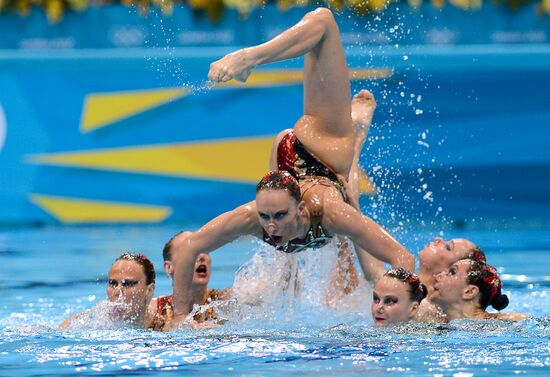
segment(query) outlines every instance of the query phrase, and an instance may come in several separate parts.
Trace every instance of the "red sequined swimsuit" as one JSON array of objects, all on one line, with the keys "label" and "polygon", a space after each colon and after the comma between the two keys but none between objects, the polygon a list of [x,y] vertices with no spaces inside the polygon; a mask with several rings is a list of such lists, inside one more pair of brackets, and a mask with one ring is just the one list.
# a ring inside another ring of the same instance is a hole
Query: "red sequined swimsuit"
[{"label": "red sequined swimsuit", "polygon": [[157,314],[160,315],[166,315],[168,309],[173,310],[173,297],[174,296],[171,295],[167,296],[159,296],[157,299]]},{"label": "red sequined swimsuit", "polygon": [[277,148],[277,162],[279,170],[285,170],[290,172],[296,176],[299,181],[308,176],[326,177],[340,188],[341,184],[335,173],[307,150],[301,142],[291,130],[282,138]]},{"label": "red sequined swimsuit", "polygon": [[[173,310],[173,295],[169,295],[167,296],[159,296],[157,299],[157,314],[161,316],[166,316],[168,310]],[[209,307],[206,311],[195,314],[193,318],[196,321],[218,320],[218,317],[215,312],[213,307]],[[224,295],[224,291],[217,289],[208,289],[208,295],[205,302],[201,305],[208,305],[213,301],[223,299]]]}]

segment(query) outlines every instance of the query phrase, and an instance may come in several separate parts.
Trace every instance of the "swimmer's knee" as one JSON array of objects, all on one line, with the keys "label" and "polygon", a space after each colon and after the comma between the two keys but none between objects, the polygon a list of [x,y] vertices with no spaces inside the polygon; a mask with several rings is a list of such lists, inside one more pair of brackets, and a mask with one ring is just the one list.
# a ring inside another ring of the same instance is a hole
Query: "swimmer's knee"
[{"label": "swimmer's knee", "polygon": [[320,20],[328,26],[332,24],[336,24],[336,22],[333,14],[331,10],[327,8],[321,7],[320,7],[309,13],[309,15],[314,16],[315,18]]}]

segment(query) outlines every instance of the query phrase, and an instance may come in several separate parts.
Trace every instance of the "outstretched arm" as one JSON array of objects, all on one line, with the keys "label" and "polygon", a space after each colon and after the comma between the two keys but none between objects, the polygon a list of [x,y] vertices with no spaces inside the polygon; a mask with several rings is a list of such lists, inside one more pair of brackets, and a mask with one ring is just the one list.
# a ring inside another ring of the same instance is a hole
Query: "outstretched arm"
[{"label": "outstretched arm", "polygon": [[340,199],[326,198],[324,206],[325,212],[323,218],[323,226],[329,231],[341,235],[348,236],[355,245],[364,250],[369,252],[373,256],[383,262],[390,263],[393,268],[402,267],[410,271],[414,271],[414,256],[402,245],[377,223],[362,214],[354,208]]},{"label": "outstretched arm", "polygon": [[243,235],[260,235],[261,227],[258,221],[255,202],[253,201],[217,217],[192,234],[182,234],[173,240],[174,276],[174,323],[182,321],[191,310],[193,305],[191,293],[195,262],[198,254],[206,252],[208,253],[234,240]]}]

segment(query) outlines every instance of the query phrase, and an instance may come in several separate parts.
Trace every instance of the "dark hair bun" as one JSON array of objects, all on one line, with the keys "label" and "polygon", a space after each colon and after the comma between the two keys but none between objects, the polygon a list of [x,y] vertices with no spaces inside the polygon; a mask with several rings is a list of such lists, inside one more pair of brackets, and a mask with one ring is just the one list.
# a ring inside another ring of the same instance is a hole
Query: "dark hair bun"
[{"label": "dark hair bun", "polygon": [[491,303],[490,303],[493,308],[499,311],[507,307],[509,303],[509,299],[508,299],[507,295],[503,294],[499,295],[497,295]]}]

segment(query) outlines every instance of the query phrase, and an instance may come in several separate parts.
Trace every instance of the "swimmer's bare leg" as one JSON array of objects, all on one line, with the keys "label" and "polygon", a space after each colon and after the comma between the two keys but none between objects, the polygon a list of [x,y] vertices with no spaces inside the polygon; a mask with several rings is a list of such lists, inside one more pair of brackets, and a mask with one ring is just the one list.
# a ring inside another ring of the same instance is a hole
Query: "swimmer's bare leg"
[{"label": "swimmer's bare leg", "polygon": [[298,57],[305,56],[304,67],[304,115],[310,115],[322,120],[321,128],[330,136],[344,136],[351,133],[351,114],[349,102],[350,90],[348,69],[342,45],[340,39],[338,27],[330,10],[325,8],[320,8],[308,13],[295,25],[269,41],[259,45],[236,51],[211,64],[208,76],[212,82],[224,82],[234,79],[241,81],[246,81],[252,70],[257,66]]},{"label": "swimmer's bare leg", "polygon": [[351,123],[350,90],[349,73],[337,25],[331,11],[325,8],[319,8],[314,11],[307,13],[300,22],[266,43],[236,51],[211,64],[208,78],[215,82],[224,82],[234,79],[241,81],[246,81],[252,70],[257,66],[304,56],[304,114],[295,125],[295,130],[299,139],[310,151],[339,174],[348,175],[353,154],[353,131]]},{"label": "swimmer's bare leg", "polygon": [[315,18],[318,22],[316,28],[322,30],[322,35],[315,47],[305,54],[303,83],[304,87],[304,116],[313,116],[316,121],[314,125],[319,134],[330,137],[342,137],[351,135],[352,131],[351,124],[351,111],[349,99],[351,95],[349,72],[337,25],[331,12],[326,9],[319,8],[311,14],[316,13]]},{"label": "swimmer's bare leg", "polygon": [[[347,194],[350,199],[350,204],[360,211],[359,204],[361,168],[359,164],[360,155],[371,125],[374,112],[377,106],[374,96],[370,91],[363,89],[353,97],[351,104],[351,110],[352,122],[355,134],[354,155],[352,164],[346,187]],[[385,271],[384,263],[356,245],[354,245],[365,279],[373,284],[382,276]]]},{"label": "swimmer's bare leg", "polygon": [[355,135],[353,160],[346,188],[347,193],[353,206],[359,210],[358,202],[360,193],[360,178],[361,168],[359,164],[360,155],[368,134],[372,120],[377,104],[373,94],[369,90],[363,89],[352,98],[351,105],[351,111],[352,123]]}]

